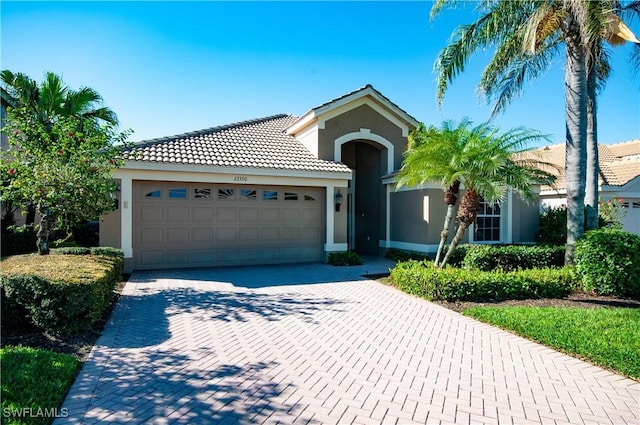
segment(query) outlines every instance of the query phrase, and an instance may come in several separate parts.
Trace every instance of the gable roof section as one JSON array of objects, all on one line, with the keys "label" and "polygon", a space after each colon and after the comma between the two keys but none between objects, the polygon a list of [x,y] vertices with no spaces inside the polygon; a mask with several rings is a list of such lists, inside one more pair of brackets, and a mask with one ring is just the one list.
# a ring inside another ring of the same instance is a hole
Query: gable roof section
[{"label": "gable roof section", "polygon": [[[287,129],[287,133],[292,135],[297,134],[317,120],[322,116],[328,116],[327,120],[333,117],[331,112],[337,109],[352,103],[357,104],[359,100],[366,98],[368,104],[384,114],[393,122],[400,127],[413,128],[418,127],[418,121],[374,88],[370,83],[365,86],[327,102],[313,108],[296,121]],[[321,123],[320,128],[323,128]]]},{"label": "gable roof section", "polygon": [[270,169],[350,173],[350,169],[343,164],[315,158],[301,142],[285,133],[285,129],[298,119],[296,116],[281,114],[162,138],[141,142],[122,152],[123,160],[171,164],[186,164],[223,167],[240,167]]},{"label": "gable roof section", "polygon": [[[636,178],[640,175],[640,139],[635,139],[627,142],[609,145],[599,144],[598,147],[600,171],[599,180],[600,186],[623,186]],[[560,144],[539,149],[542,154],[542,160],[552,163],[559,169],[559,174],[554,170],[548,170],[557,174],[557,179],[552,187],[547,186],[543,186],[541,190],[561,190],[565,189],[565,144]]]}]

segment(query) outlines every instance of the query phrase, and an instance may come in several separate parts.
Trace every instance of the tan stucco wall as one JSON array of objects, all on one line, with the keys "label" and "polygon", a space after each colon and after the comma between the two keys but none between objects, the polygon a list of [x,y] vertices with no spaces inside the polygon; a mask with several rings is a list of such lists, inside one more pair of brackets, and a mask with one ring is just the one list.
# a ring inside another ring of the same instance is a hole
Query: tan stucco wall
[{"label": "tan stucco wall", "polygon": [[403,130],[381,115],[368,105],[362,105],[326,121],[324,129],[320,129],[318,135],[318,154],[320,159],[330,160],[334,160],[334,141],[338,138],[346,134],[357,132],[362,128],[369,129],[373,133],[383,137],[394,145],[394,169],[398,169],[402,165],[403,153],[406,147],[407,139],[401,135]]},{"label": "tan stucco wall", "polygon": [[[100,233],[99,246],[108,246],[117,248],[121,248],[121,210],[120,199],[118,199],[119,204],[117,210],[105,215],[101,217],[99,231]],[[120,185],[120,180],[116,180]]]}]

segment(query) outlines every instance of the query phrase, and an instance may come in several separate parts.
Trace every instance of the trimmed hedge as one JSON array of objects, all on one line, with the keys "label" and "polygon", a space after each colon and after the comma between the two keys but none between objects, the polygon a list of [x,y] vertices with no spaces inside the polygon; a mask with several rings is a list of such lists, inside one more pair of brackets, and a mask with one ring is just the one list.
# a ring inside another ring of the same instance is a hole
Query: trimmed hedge
[{"label": "trimmed hedge", "polygon": [[50,248],[50,254],[55,255],[91,255],[91,248],[76,246],[72,247]]},{"label": "trimmed hedge", "polygon": [[419,260],[417,261],[427,260],[427,261],[431,258],[428,254],[420,252],[411,251],[407,251],[394,248],[389,248],[385,254],[385,258],[387,258],[396,261],[400,261]]},{"label": "trimmed hedge", "polygon": [[18,255],[36,252],[37,250],[37,239],[36,232],[32,229],[26,229],[26,230],[4,233],[1,236],[0,254],[2,257],[6,257],[14,255]]},{"label": "trimmed hedge", "polygon": [[564,266],[565,245],[473,245],[468,247],[462,264],[464,268],[474,269],[486,271],[501,269],[507,271],[512,271],[520,269],[560,268]]},{"label": "trimmed hedge", "polygon": [[577,286],[574,271],[568,268],[556,269],[552,268],[511,271],[496,270],[491,272],[448,267],[441,269],[435,268],[430,264],[422,262],[411,261],[399,264],[391,272],[391,280],[402,291],[434,301],[498,301],[510,299],[545,298],[566,296]]},{"label": "trimmed hedge", "polygon": [[358,265],[362,264],[361,259],[358,254],[352,251],[345,252],[341,252],[331,253],[328,256],[328,263],[335,266],[347,266]]},{"label": "trimmed hedge", "polygon": [[123,260],[119,257],[66,255],[40,256],[35,254],[10,257],[2,262],[1,286],[8,303],[14,303],[26,310],[28,317],[36,327],[52,332],[70,332],[90,328],[101,316],[103,311],[111,302],[116,283],[120,280]]},{"label": "trimmed hedge", "polygon": [[640,299],[640,236],[620,229],[610,228],[605,228],[587,232],[576,244],[575,253],[575,262],[577,274],[581,278],[584,290],[594,292],[601,295],[608,295]]}]

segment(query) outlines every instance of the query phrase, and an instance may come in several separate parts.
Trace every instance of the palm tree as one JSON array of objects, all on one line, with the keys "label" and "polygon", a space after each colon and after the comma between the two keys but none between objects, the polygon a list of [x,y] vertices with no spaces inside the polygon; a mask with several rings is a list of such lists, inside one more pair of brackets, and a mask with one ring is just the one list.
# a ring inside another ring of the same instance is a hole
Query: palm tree
[{"label": "palm tree", "polygon": [[22,73],[14,73],[9,70],[1,70],[0,77],[3,99],[8,99],[7,103],[14,108],[26,107],[43,123],[49,123],[57,116],[88,118],[97,124],[102,122],[117,125],[118,121],[116,114],[108,107],[99,106],[102,102],[102,98],[94,89],[83,87],[76,91],[68,87],[56,73],[47,72],[43,81],[39,83]]},{"label": "palm tree", "polygon": [[[518,128],[500,134],[498,129],[486,123],[475,126],[467,118],[458,123],[446,120],[439,129],[432,127],[425,129],[423,124],[413,131],[398,178],[397,187],[419,185],[428,182],[440,182],[446,190],[445,201],[447,205],[447,213],[435,262],[436,267],[444,266],[469,227],[475,220],[480,209],[482,199],[493,203],[503,201],[509,188],[526,200],[535,200],[533,185],[553,182],[553,176],[542,169],[545,164],[530,155],[522,155],[522,148],[532,142],[549,139],[534,131]],[[440,261],[442,250],[448,235],[449,224],[455,210],[456,192],[459,186],[464,186],[465,192],[456,215],[458,223],[455,235],[444,258]]]},{"label": "palm tree", "polygon": [[[118,125],[117,115],[109,108],[101,106],[102,98],[94,89],[83,87],[76,91],[68,87],[56,73],[47,72],[43,81],[39,83],[23,73],[14,73],[9,70],[1,70],[0,75],[0,86],[3,104],[9,109],[24,108],[30,116],[34,117],[37,121],[49,126],[57,116],[82,118],[81,122],[89,122],[99,126],[102,122],[114,125]],[[27,206],[26,225],[34,224],[36,209],[34,205]],[[87,117],[89,121],[84,120]]]},{"label": "palm tree", "polygon": [[[557,0],[531,1],[485,1],[479,5],[482,15],[475,23],[460,27],[455,33],[453,42],[444,48],[439,55],[436,64],[438,75],[438,101],[441,103],[449,82],[462,71],[471,54],[486,47],[497,46],[495,55],[484,71],[480,86],[489,97],[498,93],[494,109],[494,114],[502,110],[514,96],[520,92],[525,81],[538,76],[547,69],[554,54],[558,52],[563,42],[566,59],[565,76],[566,126],[566,169],[568,218],[567,223],[567,250],[566,263],[572,264],[575,241],[584,233],[584,211],[586,184],[587,150],[591,151],[590,159],[591,169],[597,165],[597,150],[587,149],[587,136],[596,134],[595,105],[595,94],[589,99],[589,92],[595,93],[594,73],[598,63],[605,63],[604,56],[597,54],[597,47],[612,23],[621,28],[628,30],[622,21],[601,3],[578,0]],[[440,0],[433,6],[432,17],[452,2]],[[589,103],[593,114],[587,114]],[[593,74],[590,81],[587,76],[589,72]]]}]

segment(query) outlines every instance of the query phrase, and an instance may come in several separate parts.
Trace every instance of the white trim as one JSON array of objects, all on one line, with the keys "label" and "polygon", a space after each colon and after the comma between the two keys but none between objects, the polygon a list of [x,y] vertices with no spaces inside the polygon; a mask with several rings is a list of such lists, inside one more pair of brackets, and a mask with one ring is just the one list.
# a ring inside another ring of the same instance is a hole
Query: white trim
[{"label": "white trim", "polygon": [[438,248],[438,244],[423,244],[411,243],[396,241],[388,241],[386,246],[382,243],[386,241],[380,241],[380,246],[384,248],[394,248],[409,251],[429,253],[436,253]]},{"label": "white trim", "polygon": [[350,179],[350,172],[313,171],[295,170],[287,170],[260,168],[239,167],[187,164],[165,163],[134,161],[125,161],[125,165],[114,172],[134,170],[163,173],[186,173],[225,176],[234,175],[246,175],[272,177],[284,177],[314,179]]},{"label": "white trim", "polygon": [[325,246],[334,246],[334,238],[335,216],[334,207],[335,185],[327,185],[326,190],[326,227]]},{"label": "white trim", "polygon": [[401,129],[403,137],[407,137],[410,129],[418,126],[418,122],[387,99],[382,96],[372,87],[366,87],[350,94],[319,107],[312,109],[303,116],[285,131],[289,135],[293,135],[302,130],[323,115],[327,115],[318,123],[319,128],[323,128],[325,121],[359,106],[366,104],[370,106],[379,113]]},{"label": "white trim", "polygon": [[324,247],[324,251],[328,253],[329,252],[343,252],[348,251],[348,244],[346,243],[334,243],[330,244],[325,244]]},{"label": "white trim", "polygon": [[[344,186],[351,178],[351,173],[333,174],[328,174],[321,178],[309,176],[267,175],[263,175],[249,172],[245,169],[237,173],[220,173],[216,172],[200,173],[195,173],[191,171],[175,170],[140,169],[128,168],[120,168],[113,173],[114,178],[129,178],[137,180],[168,181],[196,182],[207,183],[222,183],[256,185],[275,185],[298,186],[327,187],[327,185]],[[247,181],[236,181],[236,177],[247,177]]]},{"label": "white trim", "polygon": [[341,157],[342,145],[355,140],[366,140],[373,141],[383,146],[387,149],[387,173],[392,173],[394,170],[394,152],[395,148],[393,144],[385,138],[377,134],[373,133],[368,129],[361,128],[360,131],[346,134],[335,139],[334,144],[334,161],[341,162]]},{"label": "white trim", "polygon": [[324,128],[324,124],[331,119],[339,116],[359,107],[366,105],[392,123],[401,130],[403,137],[407,137],[411,127],[396,116],[395,114],[391,113],[388,105],[382,106],[378,103],[366,97],[361,98],[338,105],[332,106],[332,108],[322,112],[316,111],[316,115],[318,119],[318,124],[319,128]]},{"label": "white trim", "polygon": [[120,183],[121,221],[120,229],[121,235],[121,247],[125,258],[133,258],[133,189],[132,178],[123,176]]},{"label": "white trim", "polygon": [[386,186],[386,195],[385,222],[386,220],[385,227],[385,246],[388,246],[390,242],[391,224],[391,190],[390,186]]}]

